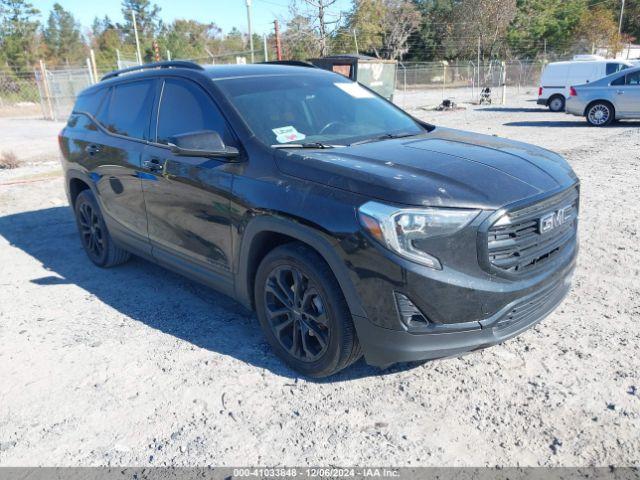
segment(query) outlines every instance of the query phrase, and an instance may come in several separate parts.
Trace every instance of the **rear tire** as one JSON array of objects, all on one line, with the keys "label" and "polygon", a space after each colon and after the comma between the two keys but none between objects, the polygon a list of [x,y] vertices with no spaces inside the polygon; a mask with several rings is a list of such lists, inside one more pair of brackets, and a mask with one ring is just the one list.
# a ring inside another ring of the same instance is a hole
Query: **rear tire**
[{"label": "rear tire", "polygon": [[550,111],[555,112],[561,112],[565,110],[565,99],[563,96],[559,95],[555,95],[550,98],[548,102],[548,107]]},{"label": "rear tire", "polygon": [[359,359],[362,353],[348,306],[338,283],[328,265],[318,253],[301,243],[291,243],[276,248],[263,259],[257,271],[255,283],[255,303],[258,318],[267,340],[278,356],[293,369],[307,376],[316,377],[327,377],[347,367]]},{"label": "rear tire", "polygon": [[614,108],[610,103],[603,101],[597,101],[587,107],[586,116],[586,120],[591,126],[602,127],[610,125],[615,119],[615,112]]},{"label": "rear tire", "polygon": [[124,263],[130,259],[130,253],[115,244],[107,229],[105,222],[97,202],[91,190],[87,189],[81,192],[77,197],[74,206],[76,221],[82,245],[90,260],[96,265],[103,268],[109,268]]}]

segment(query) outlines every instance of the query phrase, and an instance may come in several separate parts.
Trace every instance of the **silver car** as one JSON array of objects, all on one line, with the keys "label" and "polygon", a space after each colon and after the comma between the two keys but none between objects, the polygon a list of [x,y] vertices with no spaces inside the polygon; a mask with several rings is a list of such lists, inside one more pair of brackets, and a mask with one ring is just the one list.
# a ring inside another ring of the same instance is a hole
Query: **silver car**
[{"label": "silver car", "polygon": [[579,116],[585,116],[588,123],[594,126],[605,126],[618,119],[640,119],[640,66],[619,72],[587,84],[570,87],[570,95],[566,102],[566,113]]}]

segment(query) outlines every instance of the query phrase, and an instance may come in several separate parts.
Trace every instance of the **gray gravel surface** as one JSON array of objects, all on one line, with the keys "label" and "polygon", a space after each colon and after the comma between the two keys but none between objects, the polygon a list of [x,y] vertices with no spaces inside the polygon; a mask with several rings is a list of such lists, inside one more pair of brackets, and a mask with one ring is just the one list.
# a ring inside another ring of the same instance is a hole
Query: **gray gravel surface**
[{"label": "gray gravel surface", "polygon": [[[640,235],[640,131],[636,122],[601,129],[588,128],[583,119],[548,113],[522,98],[505,107],[474,108],[440,113],[428,111],[429,97],[417,91],[403,98],[415,114],[439,124],[528,141],[564,153],[582,180],[581,251],[573,291],[557,311],[533,329],[500,346],[458,358],[380,371],[360,363],[326,382],[304,380],[278,362],[265,343],[255,317],[228,298],[137,258],[122,267],[102,271],[91,265],[81,248],[55,163],[0,173],[0,465],[363,465],[426,466],[640,465]],[[56,156],[55,134],[50,132],[41,156]],[[34,120],[34,128],[51,128]]]}]

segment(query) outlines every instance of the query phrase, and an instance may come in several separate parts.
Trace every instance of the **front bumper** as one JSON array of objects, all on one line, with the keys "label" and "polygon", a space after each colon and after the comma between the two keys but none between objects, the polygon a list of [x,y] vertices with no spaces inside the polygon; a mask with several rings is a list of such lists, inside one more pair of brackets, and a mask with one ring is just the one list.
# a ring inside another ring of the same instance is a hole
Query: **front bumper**
[{"label": "front bumper", "polygon": [[[458,356],[465,353],[489,347],[503,342],[527,330],[550,314],[562,301],[570,290],[572,277],[576,261],[576,251],[570,262],[543,281],[517,294],[513,300],[494,314],[479,321],[454,325],[444,325],[427,333],[419,333],[382,327],[363,317],[354,317],[354,321],[367,363],[374,366],[385,367],[394,363],[416,361]],[[510,294],[514,298],[514,291]]]}]

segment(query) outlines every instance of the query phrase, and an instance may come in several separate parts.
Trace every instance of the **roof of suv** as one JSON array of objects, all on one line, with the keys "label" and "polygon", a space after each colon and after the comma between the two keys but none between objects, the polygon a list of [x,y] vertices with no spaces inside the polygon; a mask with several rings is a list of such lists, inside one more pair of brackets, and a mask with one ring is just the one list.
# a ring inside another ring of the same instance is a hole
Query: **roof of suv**
[{"label": "roof of suv", "polygon": [[326,74],[331,72],[309,65],[308,67],[282,64],[254,64],[242,65],[230,64],[228,65],[204,66],[204,73],[212,79],[219,79],[249,76],[272,75],[301,74],[299,73],[320,74]]},{"label": "roof of suv", "polygon": [[167,69],[202,73],[212,79],[232,78],[244,76],[277,75],[308,72],[306,73],[330,73],[327,71],[316,67],[310,64],[306,65],[302,62],[296,65],[283,63],[240,64],[206,65],[199,65],[191,62],[181,61],[174,62],[158,62],[114,71],[107,74],[103,77],[102,81],[106,81],[118,79],[130,78],[140,76],[149,76],[162,75]]},{"label": "roof of suv", "polygon": [[184,73],[190,73],[204,75],[214,80],[242,77],[299,74],[322,75],[337,75],[329,71],[312,66],[302,66],[270,63],[241,65],[236,64],[222,65],[204,65],[200,66],[193,64],[193,68],[179,66],[165,65],[169,62],[163,62],[154,69],[154,64],[147,64],[147,68],[117,71],[112,72],[106,76],[99,82],[84,89],[79,95],[87,94],[106,86],[112,85],[124,80],[130,80],[138,78],[147,78],[165,75],[168,67],[172,70],[178,70]]}]

